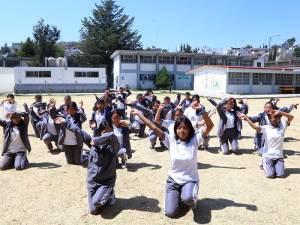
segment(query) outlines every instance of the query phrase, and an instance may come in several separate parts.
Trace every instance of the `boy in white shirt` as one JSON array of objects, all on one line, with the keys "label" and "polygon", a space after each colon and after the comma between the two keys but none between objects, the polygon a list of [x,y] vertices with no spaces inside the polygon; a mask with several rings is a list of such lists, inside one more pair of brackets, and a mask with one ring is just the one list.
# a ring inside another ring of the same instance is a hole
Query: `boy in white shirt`
[{"label": "boy in white shirt", "polygon": [[[263,167],[266,174],[267,178],[276,178],[274,177],[285,178],[285,173],[283,155],[283,144],[285,131],[287,127],[294,118],[291,114],[287,113],[281,111],[273,110],[273,113],[268,116],[269,118],[270,124],[264,125],[263,126],[255,125],[248,117],[243,114],[239,114],[240,119],[246,120],[253,129],[260,133],[263,133],[264,139],[265,140],[262,152],[262,157]],[[282,115],[288,119],[281,121]]]},{"label": "boy in white shirt", "polygon": [[1,107],[3,107],[3,113],[5,117],[7,113],[17,112],[16,111],[17,105],[15,100],[14,99],[14,95],[12,94],[8,94],[6,99],[3,100],[0,104]]}]

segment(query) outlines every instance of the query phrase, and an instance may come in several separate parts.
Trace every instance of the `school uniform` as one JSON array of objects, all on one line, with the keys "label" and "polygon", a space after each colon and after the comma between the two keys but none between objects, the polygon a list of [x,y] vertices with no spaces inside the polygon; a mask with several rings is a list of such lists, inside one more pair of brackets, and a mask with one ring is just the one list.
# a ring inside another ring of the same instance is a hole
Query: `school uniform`
[{"label": "school uniform", "polygon": [[131,95],[131,93],[129,90],[126,92],[120,93],[116,95],[117,102],[116,103],[116,109],[118,109],[118,110],[121,114],[121,118],[124,119],[126,118],[126,107],[125,102],[127,98],[127,97]]},{"label": "school uniform", "polygon": [[174,217],[178,214],[180,202],[187,206],[191,207],[195,205],[197,200],[199,184],[199,178],[197,166],[197,153],[199,147],[203,141],[203,135],[201,131],[199,131],[187,142],[175,139],[175,135],[166,133],[163,142],[169,150],[171,164],[167,181],[165,197],[165,214],[169,217]]},{"label": "school uniform", "polygon": [[58,145],[61,145],[64,152],[65,152],[65,156],[68,164],[72,164],[79,165],[82,163],[81,157],[82,159],[82,153],[83,143],[84,143],[89,147],[90,147],[91,137],[86,132],[81,129],[82,128],[82,124],[86,119],[85,115],[81,113],[77,113],[76,115],[72,117],[69,114],[65,119],[65,123],[61,124],[60,129],[58,140]]},{"label": "school uniform", "polygon": [[117,138],[112,131],[104,134],[99,137],[93,137],[94,146],[92,146],[89,157],[89,161],[87,175],[87,182],[88,202],[90,213],[95,215],[100,213],[100,209],[104,206],[110,203],[115,198],[114,193],[114,188],[116,180],[117,156],[118,152],[120,148],[119,142]]},{"label": "school uniform", "polygon": [[0,169],[5,170],[13,167],[18,170],[24,169],[28,166],[27,151],[30,152],[31,148],[30,143],[28,137],[28,133],[29,115],[26,113],[20,113],[20,116],[24,118],[19,125],[14,125],[11,121],[1,120],[0,118],[0,124],[4,129],[4,138],[3,145],[2,158],[0,161]]},{"label": "school uniform", "polygon": [[60,125],[56,124],[55,122],[55,118],[57,118],[58,114],[56,110],[54,110],[56,109],[52,110],[43,116],[42,121],[39,122],[38,121],[37,126],[40,131],[40,138],[46,145],[49,151],[53,151],[53,147],[52,143],[53,141],[58,148],[58,137],[60,130]]},{"label": "school uniform", "polygon": [[119,127],[117,127],[113,125],[113,130],[114,134],[117,138],[119,142],[120,148],[118,155],[124,154],[125,152],[128,157],[128,159],[132,158],[132,154],[130,140],[129,133],[130,135],[131,131],[130,127],[123,126]]},{"label": "school uniform", "polygon": [[90,123],[96,123],[96,128],[93,130],[95,134],[95,131],[103,121],[107,121],[111,122],[111,112],[110,108],[106,107],[103,111],[93,111],[92,114],[90,121]]},{"label": "school uniform", "polygon": [[[266,112],[262,112],[256,116],[250,117],[248,118],[254,123],[259,123],[260,126],[269,125],[270,125],[270,122],[268,116]],[[261,148],[262,148],[264,144],[264,140],[263,133],[257,132],[254,138],[254,142],[256,150],[261,154],[262,154],[262,152]]]},{"label": "school uniform", "polygon": [[237,115],[237,111],[233,110],[229,112],[228,111],[224,109],[224,105],[226,104],[227,100],[222,100],[217,106],[217,111],[220,117],[220,120],[218,128],[217,135],[219,138],[222,153],[224,154],[228,154],[229,152],[229,143],[231,144],[232,152],[237,153],[239,149],[238,138],[239,140],[239,135],[241,131],[241,122],[239,119]]},{"label": "school uniform", "polygon": [[17,103],[16,102],[13,104],[12,104],[7,101],[3,103],[0,103],[0,107],[4,108],[3,109],[3,115],[5,116],[7,113],[16,112],[17,107]]},{"label": "school uniform", "polygon": [[190,107],[191,103],[192,103],[192,99],[184,99],[184,101],[183,99],[179,105],[180,106],[184,107],[182,108],[183,112],[186,108]]},{"label": "school uniform", "polygon": [[40,132],[37,126],[37,123],[41,121],[42,117],[41,111],[42,111],[46,110],[47,104],[44,102],[35,102],[35,104],[34,102],[28,110],[30,110],[29,111],[31,123],[36,137],[39,138],[40,138]]},{"label": "school uniform", "polygon": [[280,123],[278,127],[275,127],[271,125],[267,125],[261,126],[261,133],[263,134],[265,141],[264,140],[264,145],[262,151],[262,157],[263,167],[267,177],[269,178],[280,177],[284,177],[285,175],[284,163],[283,156],[283,147],[284,135],[288,124],[289,123],[285,120]]},{"label": "school uniform", "polygon": [[[135,115],[131,115],[130,117],[130,121],[132,124],[132,129],[135,130],[139,137],[143,137],[145,133],[145,130],[146,126],[143,121],[138,117],[140,116]],[[142,104],[136,101],[137,102],[131,103],[133,104],[128,104],[130,107],[135,108],[142,112],[145,117],[151,121],[153,121],[153,115],[150,109],[145,108]]]}]

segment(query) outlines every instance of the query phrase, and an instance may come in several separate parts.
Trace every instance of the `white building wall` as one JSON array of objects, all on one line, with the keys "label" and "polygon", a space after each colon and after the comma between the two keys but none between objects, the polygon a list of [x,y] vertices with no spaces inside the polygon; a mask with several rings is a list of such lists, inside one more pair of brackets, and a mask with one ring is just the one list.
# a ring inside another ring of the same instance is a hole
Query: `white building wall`
[{"label": "white building wall", "polygon": [[[76,68],[66,67],[68,68],[62,67],[15,67],[15,80],[17,84],[64,84],[87,83],[99,83],[106,84],[106,77],[105,68]],[[51,77],[46,77],[36,78],[38,77],[30,78],[26,77],[26,71],[51,71]],[[85,77],[75,77],[75,72],[99,72],[99,77],[95,78]]]},{"label": "white building wall", "polygon": [[127,85],[131,88],[137,88],[137,74],[135,73],[123,73],[123,71],[120,75],[119,83],[121,87],[122,85],[123,87]]},{"label": "white building wall", "polygon": [[120,74],[120,56],[118,56],[114,58],[113,68],[114,80],[114,87],[119,87],[120,85],[119,86]]},{"label": "white building wall", "polygon": [[190,70],[191,69],[191,65],[178,65],[177,63],[177,72],[186,72]]},{"label": "white building wall", "polygon": [[137,70],[137,64],[133,63],[121,63],[121,70]]},{"label": "white building wall", "polygon": [[207,69],[209,70],[196,72],[194,76],[194,91],[199,94],[204,95],[225,94],[226,92],[226,72],[225,70],[213,69]]},{"label": "white building wall", "polygon": [[9,93],[13,93],[14,91],[14,87],[15,83],[14,78],[14,70],[13,68],[1,67],[0,68],[0,94]]},{"label": "white building wall", "polygon": [[156,64],[152,64],[148,63],[150,64],[145,63],[141,63],[140,66],[140,71],[144,71],[143,72],[147,71],[152,72],[156,72]]}]

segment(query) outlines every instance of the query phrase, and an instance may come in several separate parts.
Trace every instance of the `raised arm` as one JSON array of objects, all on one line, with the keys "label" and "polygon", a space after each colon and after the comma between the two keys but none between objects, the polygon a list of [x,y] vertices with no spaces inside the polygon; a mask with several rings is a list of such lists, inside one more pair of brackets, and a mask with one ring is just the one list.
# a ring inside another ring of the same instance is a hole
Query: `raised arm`
[{"label": "raised arm", "polygon": [[250,120],[249,117],[248,117],[245,115],[240,113],[236,115],[242,120],[245,120],[250,126],[258,132],[261,132],[261,127],[258,125],[257,125]]},{"label": "raised arm", "polygon": [[289,113],[278,110],[279,111],[275,110],[274,109],[274,113],[278,113],[278,114],[287,118],[287,122],[289,125],[294,118],[294,116]]},{"label": "raised arm", "polygon": [[159,124],[161,120],[161,115],[162,109],[166,106],[164,104],[160,104],[157,112],[156,113],[155,118],[155,122]]},{"label": "raised arm", "polygon": [[203,116],[203,120],[205,121],[206,126],[202,128],[203,134],[206,136],[208,136],[211,130],[213,129],[214,125],[211,119],[208,115],[207,112],[204,112],[202,116]]},{"label": "raised arm", "polygon": [[153,123],[144,116],[143,113],[136,109],[132,109],[131,112],[131,114],[136,115],[143,121],[146,126],[147,126],[158,136],[160,140],[163,140],[164,138],[164,132],[160,129]]}]

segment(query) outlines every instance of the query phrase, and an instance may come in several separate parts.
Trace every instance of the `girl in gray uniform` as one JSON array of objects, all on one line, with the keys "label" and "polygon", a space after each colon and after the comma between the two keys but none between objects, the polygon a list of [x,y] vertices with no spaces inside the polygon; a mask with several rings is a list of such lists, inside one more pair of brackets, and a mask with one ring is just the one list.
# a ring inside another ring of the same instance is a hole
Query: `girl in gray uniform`
[{"label": "girl in gray uniform", "polygon": [[[294,117],[291,114],[277,110],[273,110],[272,114],[268,115],[269,120],[271,124],[261,125],[255,125],[247,116],[243,114],[239,114],[240,119],[245,120],[248,122],[250,126],[258,132],[263,134],[264,138],[264,142],[262,152],[262,160],[263,168],[266,174],[266,178],[274,178],[276,177],[281,178],[285,177],[285,173],[283,155],[283,145],[285,130],[290,124]],[[286,117],[286,120],[281,121],[282,116]]]},{"label": "girl in gray uniform", "polygon": [[4,120],[0,119],[0,124],[4,129],[4,136],[2,158],[0,161],[0,170],[4,170],[14,168],[17,170],[21,170],[26,168],[28,164],[27,155],[27,151],[30,152],[31,148],[30,143],[28,137],[28,133],[29,115],[26,113],[19,113],[13,112],[6,115],[11,120]]},{"label": "girl in gray uniform", "polygon": [[110,123],[106,121],[102,121],[99,126],[95,134],[97,135],[92,140],[92,146],[90,151],[88,168],[87,173],[87,180],[88,202],[90,213],[94,215],[100,214],[102,208],[107,205],[111,205],[116,202],[114,188],[116,180],[116,173],[117,155],[120,148],[117,136],[115,136],[112,127]]},{"label": "girl in gray uniform", "polygon": [[183,116],[176,120],[174,126],[174,131],[171,133],[164,132],[143,116],[141,112],[133,108],[132,114],[139,116],[146,125],[155,132],[169,150],[171,162],[171,167],[169,171],[169,176],[167,180],[165,200],[165,215],[172,218],[178,215],[180,208],[180,204],[190,207],[196,206],[196,204],[198,189],[199,179],[197,167],[197,151],[203,140],[209,133],[213,127],[213,123],[206,113],[203,114],[203,118],[206,124],[206,127],[204,127],[196,133],[189,119]]}]

